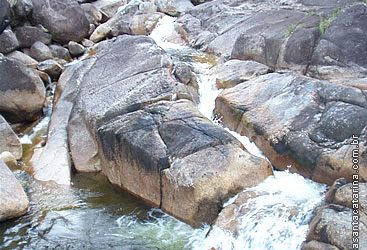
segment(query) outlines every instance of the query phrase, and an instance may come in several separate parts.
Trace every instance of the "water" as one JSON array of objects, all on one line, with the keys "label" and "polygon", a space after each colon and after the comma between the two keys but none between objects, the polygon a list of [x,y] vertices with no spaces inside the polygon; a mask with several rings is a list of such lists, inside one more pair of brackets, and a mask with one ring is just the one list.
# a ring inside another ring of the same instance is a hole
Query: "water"
[{"label": "water", "polygon": [[[258,186],[243,191],[253,192],[257,195],[243,204],[237,204],[236,212],[238,213],[238,225],[234,233],[214,225],[205,239],[198,239],[192,244],[192,249],[219,249],[224,250],[241,249],[272,249],[276,250],[293,249],[300,249],[302,242],[306,239],[308,224],[311,219],[314,209],[322,203],[326,186],[308,180],[297,174],[293,174],[288,171],[279,172],[274,170],[274,175],[268,178]],[[215,100],[221,91],[216,87],[215,74],[216,59],[197,51],[192,50],[181,43],[176,43],[178,34],[174,29],[175,25],[175,18],[162,18],[151,36],[156,42],[160,46],[170,53],[174,61],[183,61],[190,65],[196,75],[199,86],[200,103],[198,107],[202,114],[219,126],[223,126],[220,118],[213,113],[215,106]],[[240,141],[251,154],[266,159],[260,150],[247,137],[225,128],[230,133]],[[234,204],[238,195],[226,202],[225,207]]]}]

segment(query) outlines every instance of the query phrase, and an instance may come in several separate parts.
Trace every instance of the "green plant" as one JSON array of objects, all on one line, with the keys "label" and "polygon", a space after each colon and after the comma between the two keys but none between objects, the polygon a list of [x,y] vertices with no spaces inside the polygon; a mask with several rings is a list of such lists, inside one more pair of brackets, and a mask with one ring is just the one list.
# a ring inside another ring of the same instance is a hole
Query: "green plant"
[{"label": "green plant", "polygon": [[286,38],[288,38],[296,31],[297,25],[292,25],[288,27],[286,34]]},{"label": "green plant", "polygon": [[319,29],[321,35],[323,35],[325,32],[327,28],[329,28],[333,21],[338,17],[341,12],[341,9],[339,8],[337,8],[327,17],[326,18],[322,17],[320,22]]}]

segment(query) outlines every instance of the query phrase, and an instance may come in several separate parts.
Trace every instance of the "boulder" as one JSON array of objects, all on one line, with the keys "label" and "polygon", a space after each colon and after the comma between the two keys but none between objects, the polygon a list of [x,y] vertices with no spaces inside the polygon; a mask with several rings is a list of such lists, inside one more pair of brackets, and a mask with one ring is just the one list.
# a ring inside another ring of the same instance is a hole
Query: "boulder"
[{"label": "boulder", "polygon": [[49,47],[51,51],[52,56],[55,58],[67,61],[69,61],[71,60],[71,56],[68,49],[61,46],[59,45],[53,44],[49,46]]},{"label": "boulder", "polygon": [[72,40],[72,41],[79,42],[88,35],[89,29],[89,23],[87,19],[83,10],[76,1],[70,0],[32,0],[33,5],[32,20],[35,23],[40,24],[43,26],[51,33],[53,40],[64,44]]},{"label": "boulder", "polygon": [[[105,15],[108,19],[115,15],[118,12],[119,8],[122,8],[130,1],[126,0],[99,0],[92,3],[92,4]],[[139,0],[138,0],[138,2],[142,2]]]},{"label": "boulder", "polygon": [[216,80],[216,86],[219,88],[229,88],[233,87],[242,82],[252,79],[257,76],[269,73],[270,69],[265,65],[252,61],[230,60],[225,63],[220,65],[216,68],[214,72]]},{"label": "boulder", "polygon": [[0,159],[0,203],[2,204],[0,207],[0,222],[6,220],[24,215],[27,211],[29,206],[29,202],[27,197],[24,191],[22,186],[9,169]]},{"label": "boulder", "polygon": [[0,0],[0,34],[4,31],[6,27],[10,24],[11,10],[9,2],[6,0]]},{"label": "boulder", "polygon": [[195,74],[193,73],[191,68],[187,64],[181,63],[176,63],[174,69],[174,74],[177,79],[182,83],[189,86],[194,87],[192,88],[199,89]]},{"label": "boulder", "polygon": [[[337,205],[330,204],[320,208],[316,215],[311,222],[309,232],[307,237],[307,241],[317,241],[332,245],[342,250],[352,249],[352,228],[351,223],[353,214],[352,209]],[[365,249],[367,246],[367,215],[364,213],[360,213],[359,216],[360,223],[359,226],[359,249]]]},{"label": "boulder", "polygon": [[21,63],[30,68],[36,68],[38,64],[38,62],[31,57],[24,53],[19,51],[13,51],[7,55],[8,58],[13,59],[13,60]]},{"label": "boulder", "polygon": [[197,93],[175,79],[172,74],[172,62],[169,56],[148,37],[140,36],[120,36],[114,40],[102,42],[97,46],[93,64],[82,77],[68,126],[69,144],[75,168],[80,171],[94,171],[101,169],[110,181],[150,204],[160,208],[178,218],[195,226],[212,222],[218,214],[224,199],[248,186],[256,185],[271,174],[271,168],[266,161],[250,155],[237,140],[224,129],[212,123],[199,112],[191,100],[197,97]]},{"label": "boulder", "polygon": [[68,48],[71,55],[74,56],[79,56],[83,54],[85,50],[85,47],[82,45],[73,41],[70,41],[68,44]]},{"label": "boulder", "polygon": [[19,140],[18,136],[17,136],[9,125],[4,118],[0,115],[0,153],[7,151],[14,155],[15,159],[20,159],[22,156],[22,145]]},{"label": "boulder", "polygon": [[42,81],[34,70],[28,68],[22,64],[0,55],[0,75],[2,76],[0,80],[0,113],[10,122],[16,122],[33,121],[38,118],[42,112],[42,108],[45,100],[45,88]]},{"label": "boulder", "polygon": [[[216,100],[216,112],[222,116],[223,123],[230,128],[249,137],[263,152],[276,168],[285,169],[290,165],[292,170],[316,181],[331,184],[338,178],[345,177],[350,181],[354,172],[351,166],[353,145],[351,145],[353,135],[359,136],[359,155],[365,155],[367,148],[365,144],[367,135],[367,102],[364,93],[359,89],[316,80],[291,73],[280,74],[276,73],[271,73],[243,83],[222,92]],[[359,174],[362,182],[367,180],[367,163],[366,158],[361,157]]]},{"label": "boulder", "polygon": [[30,56],[36,60],[38,61],[42,61],[50,59],[53,59],[53,56],[51,51],[49,47],[43,43],[39,41],[36,41],[31,47],[29,51],[29,56]]},{"label": "boulder", "polygon": [[51,42],[51,35],[42,30],[40,27],[32,26],[22,26],[16,28],[15,31],[16,36],[19,42],[21,48],[30,48],[35,42],[39,41],[45,44],[50,44]]},{"label": "boulder", "polygon": [[19,47],[19,43],[15,35],[10,28],[6,29],[0,34],[0,53],[2,53],[6,54],[11,52],[15,50]]},{"label": "boulder", "polygon": [[18,21],[22,21],[26,20],[29,17],[32,12],[33,8],[32,0],[17,0],[14,6],[13,7],[15,18]]}]

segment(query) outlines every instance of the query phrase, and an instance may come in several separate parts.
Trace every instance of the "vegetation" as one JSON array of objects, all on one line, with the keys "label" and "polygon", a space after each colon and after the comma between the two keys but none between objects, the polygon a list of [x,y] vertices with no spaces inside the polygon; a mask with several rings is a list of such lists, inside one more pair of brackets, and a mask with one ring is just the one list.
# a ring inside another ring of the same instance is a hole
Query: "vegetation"
[{"label": "vegetation", "polygon": [[323,35],[325,32],[327,28],[329,28],[333,21],[338,17],[341,12],[341,10],[340,8],[336,8],[330,15],[331,16],[325,17],[327,18],[321,17],[321,19],[319,27],[320,34]]}]

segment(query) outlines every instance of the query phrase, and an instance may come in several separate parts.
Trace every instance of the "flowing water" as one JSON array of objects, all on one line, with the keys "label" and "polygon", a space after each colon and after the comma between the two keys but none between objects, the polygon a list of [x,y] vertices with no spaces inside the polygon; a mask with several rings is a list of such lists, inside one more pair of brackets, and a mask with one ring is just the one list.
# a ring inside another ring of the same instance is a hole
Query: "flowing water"
[{"label": "flowing water", "polygon": [[[0,223],[0,249],[162,249],[173,250],[188,249],[203,250],[215,248],[224,250],[235,249],[298,249],[305,238],[309,220],[314,209],[322,200],[325,187],[286,171],[276,172],[264,182],[250,190],[260,194],[240,207],[250,211],[241,216],[238,231],[235,235],[216,227],[205,226],[196,230],[156,209],[151,209],[130,195],[115,189],[101,174],[77,174],[72,177],[73,184],[69,187],[35,181],[26,171],[17,170],[15,174],[21,181],[30,200],[30,210],[24,217]],[[217,58],[194,50],[186,46],[174,29],[175,19],[171,17],[164,17],[150,36],[172,56],[173,60],[187,63],[192,67],[198,80],[200,97],[199,110],[216,124],[221,127],[220,119],[213,117],[215,99],[220,92],[215,86],[215,79],[211,69],[216,65]],[[31,155],[32,149],[40,142],[47,132],[48,115],[32,132],[22,138],[27,155]],[[242,142],[249,152],[260,157],[265,157],[248,138],[226,129]],[[230,205],[237,197],[233,197],[224,205]],[[290,211],[298,211],[290,217]]]}]

